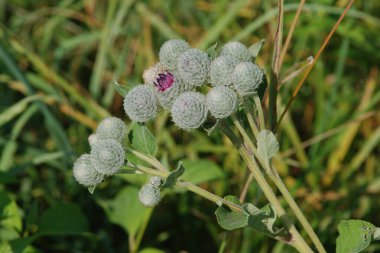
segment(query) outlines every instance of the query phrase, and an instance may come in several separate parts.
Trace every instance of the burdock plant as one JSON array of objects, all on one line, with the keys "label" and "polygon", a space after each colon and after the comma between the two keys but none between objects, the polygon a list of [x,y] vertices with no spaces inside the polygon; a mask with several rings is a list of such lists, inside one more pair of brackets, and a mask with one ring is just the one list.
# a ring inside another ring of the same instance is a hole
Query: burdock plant
[{"label": "burdock plant", "polygon": [[[144,83],[133,87],[124,97],[124,111],[132,122],[128,129],[122,120],[112,117],[104,119],[89,138],[91,152],[78,158],[74,165],[74,177],[81,184],[92,189],[101,183],[104,179],[117,173],[127,173],[146,174],[150,176],[149,182],[143,185],[138,194],[138,198],[145,207],[153,207],[158,205],[162,198],[161,192],[176,187],[187,189],[215,203],[217,207],[215,212],[217,221],[223,229],[232,230],[248,226],[290,246],[303,253],[313,252],[312,248],[301,235],[286,211],[272,187],[276,187],[311,240],[318,252],[326,252],[313,229],[287,189],[272,161],[279,149],[279,144],[275,135],[267,126],[262,105],[262,100],[266,86],[266,76],[263,68],[254,63],[261,46],[261,42],[248,48],[243,44],[236,41],[225,44],[218,50],[213,47],[206,52],[195,48],[190,48],[189,44],[182,40],[169,40],[162,45],[159,54],[160,62],[144,72],[143,77]],[[250,175],[263,192],[268,202],[265,206],[259,207],[242,198],[232,196],[220,197],[180,178],[186,169],[180,161],[176,169],[170,170],[154,157],[157,150],[155,138],[144,124],[155,119],[160,110],[168,112],[177,128],[189,131],[196,129],[208,128],[208,134],[212,131],[220,131],[234,144],[242,159],[250,171]],[[362,221],[349,221],[341,223],[339,230],[341,234],[337,241],[339,249],[346,247],[347,251],[338,252],[358,252],[380,236],[379,228]],[[210,129],[205,124],[214,124]],[[125,159],[127,152],[129,159]]]}]

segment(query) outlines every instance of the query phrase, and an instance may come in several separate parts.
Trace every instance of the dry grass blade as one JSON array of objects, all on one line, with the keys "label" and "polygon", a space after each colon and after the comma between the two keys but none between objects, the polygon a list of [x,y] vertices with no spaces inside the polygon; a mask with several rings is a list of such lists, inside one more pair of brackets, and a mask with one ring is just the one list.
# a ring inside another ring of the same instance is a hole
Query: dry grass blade
[{"label": "dry grass blade", "polygon": [[246,181],[243,189],[240,195],[239,199],[241,203],[244,203],[245,200],[250,186],[254,178],[254,177],[253,173],[249,173],[249,175]]},{"label": "dry grass blade", "polygon": [[[326,171],[324,175],[323,180],[324,185],[330,185],[333,181],[337,173],[342,169],[342,165],[353,143],[353,142],[359,131],[361,121],[356,123],[350,126],[340,137],[337,147],[330,155],[328,161],[328,165]],[[378,75],[378,70],[375,68],[373,68],[367,81],[366,84],[363,95],[359,104],[357,107],[356,112],[359,115],[367,110],[370,104],[375,91],[377,86],[376,79]]]},{"label": "dry grass blade", "polygon": [[303,8],[305,1],[306,0],[301,0],[296,12],[295,16],[293,20],[288,34],[282,50],[281,53],[279,61],[279,68],[281,69],[282,64],[288,48],[292,37],[297,23],[301,12]]},{"label": "dry grass blade", "polygon": [[272,65],[270,82],[269,87],[269,121],[270,129],[273,130],[276,128],[277,118],[277,90],[279,77],[280,67],[280,55],[282,42],[283,26],[283,0],[278,0],[278,16],[276,33],[275,38],[274,53]]},{"label": "dry grass blade", "polygon": [[302,86],[313,68],[315,64],[319,58],[334,34],[338,27],[341,22],[346,15],[348,11],[352,5],[354,1],[355,0],[350,0],[345,9],[332,29],[325,40],[321,47],[317,53],[313,62],[307,70],[294,91],[291,98],[287,104],[285,109],[281,115],[277,124],[277,126],[280,124],[286,112],[287,112]]},{"label": "dry grass blade", "polygon": [[312,56],[305,61],[300,64],[296,64],[299,65],[297,66],[302,65],[296,69],[294,69],[288,73],[285,77],[281,79],[279,83],[279,87],[288,82],[292,80],[301,74],[307,67],[311,65],[313,61]]},{"label": "dry grass blade", "polygon": [[[358,124],[363,121],[367,119],[376,115],[377,115],[376,112],[372,111],[364,114],[359,117],[358,118],[334,128],[329,130],[301,143],[301,148],[306,148],[312,145],[322,141],[340,132],[345,129],[349,126],[353,124]],[[294,154],[295,154],[296,150],[292,148],[280,153],[280,156],[284,158],[288,157]]]}]

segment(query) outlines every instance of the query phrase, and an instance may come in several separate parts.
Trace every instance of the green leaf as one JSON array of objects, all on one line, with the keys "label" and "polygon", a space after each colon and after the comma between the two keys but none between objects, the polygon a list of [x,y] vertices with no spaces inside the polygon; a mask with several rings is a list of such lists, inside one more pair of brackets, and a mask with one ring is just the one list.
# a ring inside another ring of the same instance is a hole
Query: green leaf
[{"label": "green leaf", "polygon": [[3,253],[13,253],[13,251],[10,244],[8,242],[2,241],[4,242],[0,242],[0,252]]},{"label": "green leaf", "polygon": [[164,251],[154,248],[145,248],[143,249],[137,253],[165,253]]},{"label": "green leaf", "polygon": [[61,203],[56,205],[45,212],[42,216],[38,224],[38,229],[37,233],[25,238],[20,238],[10,241],[10,244],[12,249],[12,253],[37,252],[30,249],[32,248],[27,248],[34,240],[41,236],[56,235],[77,235],[82,234],[88,231],[88,222],[86,217],[78,206],[74,204],[65,203]]},{"label": "green leaf", "polygon": [[[25,253],[23,252],[27,251],[28,247],[34,240],[38,238],[39,235],[37,234],[24,238],[20,238],[15,240],[10,241],[10,244],[12,248],[12,253]],[[1,250],[0,252],[2,252]]]},{"label": "green leaf", "polygon": [[37,100],[41,99],[41,96],[39,95],[34,95],[26,97],[10,107],[6,110],[1,113],[0,116],[0,127],[8,122],[21,113],[25,111],[29,103]]},{"label": "green leaf", "polygon": [[152,134],[146,126],[139,124],[134,124],[129,135],[132,147],[136,150],[149,155],[154,155],[157,151],[157,144],[155,136]]},{"label": "green leaf", "polygon": [[14,183],[18,182],[16,176],[8,172],[1,172],[0,170],[0,184],[5,184]]},{"label": "green leaf", "polygon": [[219,166],[210,160],[201,159],[195,161],[185,160],[183,161],[183,165],[186,169],[182,177],[184,180],[190,182],[194,184],[198,184],[222,178],[224,177],[224,174]]},{"label": "green leaf", "polygon": [[265,39],[262,39],[262,40],[254,44],[248,48],[249,51],[254,59],[255,60],[257,56],[265,42]]},{"label": "green leaf", "polygon": [[[64,130],[62,126],[51,112],[47,106],[39,101],[35,101],[35,102],[43,114],[45,118],[45,125],[47,129],[56,143],[58,147],[65,151],[67,158],[63,161],[68,164],[72,164],[71,158],[73,153],[69,142]],[[7,51],[3,45],[3,43],[0,43],[0,58],[10,73],[25,86],[28,95],[34,95],[35,92],[30,83],[26,78],[23,71],[20,69],[11,56]]]},{"label": "green leaf", "polygon": [[111,222],[119,225],[125,229],[131,236],[135,235],[141,226],[146,215],[148,214],[149,210],[142,205],[138,199],[138,191],[139,191],[136,187],[129,186],[125,187],[118,193],[114,199],[106,201],[98,200],[98,202],[104,209],[107,215]]},{"label": "green leaf", "polygon": [[[218,223],[223,229],[227,230],[231,230],[244,227],[248,225],[248,217],[249,215],[243,212],[237,212],[232,210],[227,207],[223,206],[216,208],[215,214],[217,218]],[[223,198],[240,206],[241,206],[241,204],[238,198],[234,196],[230,195],[227,196]]]},{"label": "green leaf", "polygon": [[272,132],[268,130],[261,130],[257,137],[257,148],[258,154],[263,160],[267,160],[267,161],[277,153],[279,149],[279,144],[276,138]]},{"label": "green leaf", "polygon": [[121,85],[115,80],[114,79],[113,86],[114,88],[118,94],[124,98],[126,96],[130,89],[129,87]]},{"label": "green leaf", "polygon": [[268,204],[262,208],[260,209],[259,209],[251,204],[247,204],[243,205],[243,208],[249,215],[248,223],[250,227],[251,227],[262,232],[272,234],[277,234],[283,230],[281,229],[280,229],[274,226],[275,223],[277,218],[277,215],[275,211],[272,206],[273,205]]},{"label": "green leaf", "polygon": [[374,225],[368,222],[360,220],[344,220],[339,223],[338,227],[339,235],[336,241],[336,253],[356,253],[360,252],[368,247],[371,241],[373,233],[375,232],[376,228]]},{"label": "green leaf", "polygon": [[78,205],[69,203],[61,203],[52,207],[43,214],[38,225],[39,230],[37,231],[41,235],[79,235],[84,233],[88,231],[88,222],[86,217]]},{"label": "green leaf", "polygon": [[0,227],[5,230],[9,230],[9,232],[13,232],[19,233],[22,229],[22,221],[18,206],[17,206],[16,202],[11,199],[5,192],[0,191]]},{"label": "green leaf", "polygon": [[172,171],[166,179],[164,183],[161,186],[162,189],[171,187],[175,185],[178,178],[185,172],[185,168],[183,166],[181,161],[180,161],[177,166],[176,170]]},{"label": "green leaf", "polygon": [[218,55],[218,54],[216,50],[217,46],[217,43],[214,44],[207,49],[206,52],[211,60],[215,59]]}]

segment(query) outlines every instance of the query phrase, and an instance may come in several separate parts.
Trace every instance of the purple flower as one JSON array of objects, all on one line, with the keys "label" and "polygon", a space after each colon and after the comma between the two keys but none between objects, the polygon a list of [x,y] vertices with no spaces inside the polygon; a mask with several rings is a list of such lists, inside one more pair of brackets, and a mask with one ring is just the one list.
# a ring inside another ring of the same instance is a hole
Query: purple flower
[{"label": "purple flower", "polygon": [[164,91],[172,86],[175,80],[173,74],[167,71],[165,71],[163,72],[158,74],[156,77],[155,81],[153,82],[159,92],[163,92]]}]

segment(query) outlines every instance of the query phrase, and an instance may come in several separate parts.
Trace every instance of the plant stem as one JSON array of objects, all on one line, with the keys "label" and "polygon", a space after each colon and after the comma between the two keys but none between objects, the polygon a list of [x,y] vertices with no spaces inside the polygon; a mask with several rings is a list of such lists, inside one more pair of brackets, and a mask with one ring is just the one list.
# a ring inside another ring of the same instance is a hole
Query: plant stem
[{"label": "plant stem", "polygon": [[[276,186],[280,191],[291,208],[293,212],[317,248],[320,253],[326,253],[325,249],[311,226],[294,200],[279,176],[276,170],[273,170],[268,161],[264,161],[257,156],[257,150],[242,126],[238,120],[234,116],[232,119],[241,135],[243,136],[244,141],[248,147],[252,148],[254,155],[258,158],[260,163],[266,169],[267,173]],[[259,181],[260,173],[264,178],[257,164],[251,156],[249,155],[249,151],[243,148],[239,148],[239,151],[244,159],[245,156],[246,163],[253,173],[255,172],[253,169],[257,168],[259,174],[254,174],[255,177],[264,193],[265,194],[264,189],[265,185],[261,185]],[[270,199],[267,200],[272,203]],[[253,164],[250,160],[254,161]],[[264,177],[265,183],[267,183]]]},{"label": "plant stem", "polygon": [[[255,160],[246,148],[240,145],[239,150],[248,167],[252,172],[268,200],[273,206],[279,216],[284,218],[285,224],[293,240],[290,241],[280,237],[276,236],[275,239],[280,240],[294,247],[302,253],[312,253],[312,251],[300,235],[296,228],[289,219],[286,219],[285,212],[276,196],[270,187]],[[189,182],[177,181],[176,186],[184,188],[197,194],[213,202],[219,206],[225,205],[229,207],[232,211],[243,212],[242,207],[203,189]],[[148,174],[159,176],[162,178],[166,178],[170,173],[160,163],[161,171],[135,164],[129,163],[127,166]],[[153,166],[157,166],[158,161],[144,154],[131,149],[128,150],[140,158]],[[248,135],[245,136],[249,139]]]},{"label": "plant stem", "polygon": [[157,170],[143,166],[137,164],[133,164],[129,162],[128,165],[124,166],[125,167],[129,167],[151,175],[158,176],[162,178],[166,178],[168,175],[168,173],[161,172]]},{"label": "plant stem", "polygon": [[249,155],[246,149],[240,146],[239,151],[242,157],[245,161],[248,167],[254,175],[255,178],[267,199],[273,206],[279,216],[283,218],[284,222],[287,227],[289,232],[292,236],[293,240],[288,243],[299,250],[300,252],[305,253],[313,252],[303,239],[294,225],[286,216],[286,212],[281,205],[278,199],[269,185],[253,157]]},{"label": "plant stem", "polygon": [[315,245],[319,253],[326,253],[326,251],[323,246],[321,242],[315,232],[299,207],[296,203],[282,180],[278,174],[276,173],[275,175],[271,174],[269,176],[276,186],[278,188],[290,207],[294,214],[300,222],[303,227],[310,238]]},{"label": "plant stem", "polygon": [[254,134],[255,138],[256,138],[259,132],[259,131],[254,120],[252,112],[248,107],[250,104],[245,98],[244,101],[245,105],[243,107],[251,129],[253,134]]},{"label": "plant stem", "polygon": [[149,222],[149,221],[154,209],[152,208],[151,207],[144,218],[143,222],[139,231],[136,237],[135,238],[135,251],[131,253],[136,253],[140,246],[140,244],[144,235]]},{"label": "plant stem", "polygon": [[[240,206],[222,198],[197,186],[191,183],[187,182],[177,182],[177,186],[187,189],[215,203],[219,206],[223,204],[227,205],[230,209],[239,212],[243,212],[243,210]],[[129,164],[131,165],[127,165],[127,167],[131,167],[136,169],[147,174],[158,176],[162,178],[166,178],[169,174],[168,172],[164,172],[143,166],[135,164]]]},{"label": "plant stem", "polygon": [[153,158],[150,156],[137,151],[133,149],[127,147],[126,150],[130,152],[138,158],[146,162],[159,170],[163,172],[167,172],[167,169],[163,166],[162,165],[157,159]]},{"label": "plant stem", "polygon": [[260,130],[264,130],[265,128],[265,123],[263,111],[261,101],[258,95],[255,95],[254,98],[254,102],[258,111],[259,120],[260,126]]},{"label": "plant stem", "polygon": [[241,135],[242,135],[244,142],[244,144],[250,149],[247,149],[251,154],[252,152],[266,170],[269,167],[265,166],[265,165],[269,163],[264,161],[264,159],[263,161],[259,155],[258,157],[257,149],[244,129],[237,118],[236,118],[234,114],[232,117],[233,122]]},{"label": "plant stem", "polygon": [[[254,158],[247,148],[243,146],[239,139],[234,135],[232,131],[227,124],[223,124],[222,127],[228,137],[237,145],[239,152],[246,163],[251,172],[254,176],[261,189],[268,200],[276,211],[279,216],[282,217],[289,232],[292,236],[293,240],[287,243],[303,253],[308,253],[313,252],[301,236],[296,228],[286,216],[286,213],[275,194],[262,173],[259,167]],[[243,137],[248,144],[249,147],[256,149],[245,131],[240,124],[234,115],[232,118],[236,126]]]},{"label": "plant stem", "polygon": [[197,194],[213,202],[219,206],[223,206],[221,205],[224,204],[228,206],[231,210],[239,212],[243,212],[243,211],[242,207],[216,195],[201,188],[191,183],[187,182],[180,182],[180,181],[176,183],[176,185],[182,188],[184,188]]},{"label": "plant stem", "polygon": [[240,195],[239,199],[242,204],[245,200],[247,193],[249,189],[250,183],[251,185],[253,178],[254,180],[254,176],[253,173],[249,173],[249,175],[247,179],[243,189]]},{"label": "plant stem", "polygon": [[[238,130],[239,132],[242,136],[244,141],[244,144],[248,145],[249,147],[252,151],[256,151],[256,148],[252,142],[249,136],[244,129],[240,122],[236,116],[237,115],[232,115],[231,117],[234,124]],[[233,141],[232,139],[231,141]]]}]

